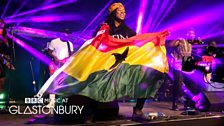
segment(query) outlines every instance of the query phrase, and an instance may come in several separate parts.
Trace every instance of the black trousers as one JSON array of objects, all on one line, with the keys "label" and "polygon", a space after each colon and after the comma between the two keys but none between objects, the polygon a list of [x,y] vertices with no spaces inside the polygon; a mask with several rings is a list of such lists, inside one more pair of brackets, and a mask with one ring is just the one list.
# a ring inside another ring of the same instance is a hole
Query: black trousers
[{"label": "black trousers", "polygon": [[146,100],[146,98],[138,98],[136,104],[135,109],[137,109],[142,110],[144,106],[144,104]]},{"label": "black trousers", "polygon": [[173,95],[172,102],[172,109],[176,109],[176,103],[177,99],[183,95],[182,90],[183,75],[182,75],[181,71],[177,70],[173,70],[173,76],[174,80],[172,94]]},{"label": "black trousers", "polygon": [[194,95],[199,93],[203,90],[202,89],[198,83],[199,82],[194,82],[192,78],[195,76],[193,75],[192,75],[188,77],[184,74],[183,73],[183,72],[179,70],[175,70],[174,68],[173,72],[174,82],[172,94],[173,94],[172,103],[172,109],[175,109],[176,105],[176,102],[180,97],[185,96],[186,100],[187,100],[186,103],[192,102],[189,100],[192,99],[186,96],[188,95],[184,93],[182,89],[183,83],[185,84],[185,85],[191,93],[195,94]]}]

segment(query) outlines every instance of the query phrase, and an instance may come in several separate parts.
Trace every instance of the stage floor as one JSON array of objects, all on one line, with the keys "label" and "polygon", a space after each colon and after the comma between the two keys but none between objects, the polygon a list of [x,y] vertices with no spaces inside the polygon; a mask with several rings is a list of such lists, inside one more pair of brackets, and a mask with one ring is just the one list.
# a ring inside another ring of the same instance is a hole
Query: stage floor
[{"label": "stage floor", "polygon": [[[173,126],[177,125],[186,126],[192,125],[199,126],[223,126],[224,124],[224,113],[220,112],[201,112],[197,115],[182,115],[180,114],[184,111],[175,111],[171,110],[171,102],[147,102],[145,105],[144,110],[143,108],[144,113],[153,112],[161,112],[163,113],[167,116],[163,118],[158,118],[150,121],[138,122],[132,121],[131,119],[132,113],[132,109],[135,103],[127,102],[120,102],[119,105],[120,106],[119,113],[120,116],[115,120],[103,121],[96,121],[91,124],[87,124],[90,125],[104,126],[107,125],[140,125],[161,126]],[[55,125],[60,125],[56,123],[54,123],[53,116],[54,115],[20,115],[4,114],[0,114],[0,125],[3,126],[11,126],[32,125],[36,126]],[[61,125],[59,126],[66,125],[75,125],[73,124],[59,124]],[[88,125],[86,124],[74,124],[77,125]]]}]

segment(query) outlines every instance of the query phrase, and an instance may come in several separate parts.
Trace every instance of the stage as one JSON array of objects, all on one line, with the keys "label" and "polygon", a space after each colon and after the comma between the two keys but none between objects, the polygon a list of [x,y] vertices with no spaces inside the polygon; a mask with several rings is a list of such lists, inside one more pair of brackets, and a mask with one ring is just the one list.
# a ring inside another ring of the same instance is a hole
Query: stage
[{"label": "stage", "polygon": [[[11,125],[15,126],[28,125],[42,126],[49,125],[98,125],[96,126],[103,125],[101,126],[110,125],[140,125],[161,126],[171,126],[169,125],[175,126],[179,125],[184,126],[194,125],[213,126],[223,126],[224,122],[224,113],[222,112],[199,112],[199,114],[195,115],[182,115],[183,111],[180,110],[176,111],[171,110],[171,102],[162,102],[148,101],[145,105],[144,110],[143,108],[144,113],[163,112],[166,116],[162,117],[158,117],[150,121],[137,122],[131,120],[132,111],[132,107],[133,107],[135,103],[133,102],[120,102],[119,105],[120,106],[119,111],[119,117],[116,118],[118,119],[112,120],[96,120],[92,123],[91,124],[69,123],[55,123],[53,114],[45,115],[38,115],[20,114],[22,115],[16,114],[17,115],[9,114],[1,114],[0,117],[0,124],[9,126]],[[179,106],[181,106],[180,103]]]}]

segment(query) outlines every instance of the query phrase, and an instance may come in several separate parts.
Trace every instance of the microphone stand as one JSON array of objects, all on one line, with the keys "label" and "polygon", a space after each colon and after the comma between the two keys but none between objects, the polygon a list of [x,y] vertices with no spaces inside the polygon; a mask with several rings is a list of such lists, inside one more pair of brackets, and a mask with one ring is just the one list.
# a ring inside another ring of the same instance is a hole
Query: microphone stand
[{"label": "microphone stand", "polygon": [[32,63],[33,57],[32,57],[30,61],[30,66],[32,77],[32,81],[33,79],[32,83],[34,87],[34,91],[35,95],[37,92],[35,79],[33,69]]},{"label": "microphone stand", "polygon": [[13,55],[12,53],[13,57],[12,55],[13,59],[12,57],[14,63],[16,60],[15,51],[15,47],[14,36],[13,27],[11,27],[11,31],[12,39],[12,49]]}]

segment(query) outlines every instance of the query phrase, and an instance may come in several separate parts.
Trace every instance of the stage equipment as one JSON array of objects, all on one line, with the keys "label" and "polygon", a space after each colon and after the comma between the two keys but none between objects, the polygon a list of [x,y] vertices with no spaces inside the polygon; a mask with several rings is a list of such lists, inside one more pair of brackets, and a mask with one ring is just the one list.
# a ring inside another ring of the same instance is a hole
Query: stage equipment
[{"label": "stage equipment", "polygon": [[[223,72],[224,68],[224,58],[216,58],[206,57],[208,58],[204,57],[202,61],[197,61],[193,59],[195,58],[191,57],[183,57],[182,64],[182,71],[189,71],[187,72],[194,70],[194,69],[198,69],[202,71],[205,74],[203,75],[208,75],[206,74],[211,73],[212,75],[211,80],[208,80],[208,81],[224,83],[224,76]],[[213,59],[212,60],[212,61],[209,60]]]}]

